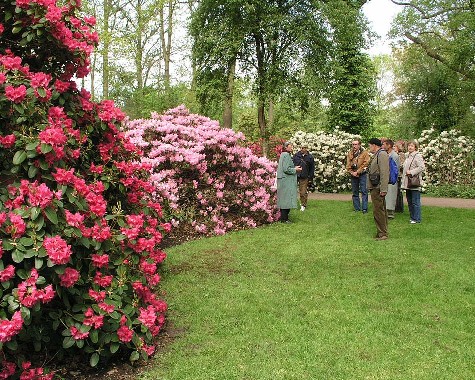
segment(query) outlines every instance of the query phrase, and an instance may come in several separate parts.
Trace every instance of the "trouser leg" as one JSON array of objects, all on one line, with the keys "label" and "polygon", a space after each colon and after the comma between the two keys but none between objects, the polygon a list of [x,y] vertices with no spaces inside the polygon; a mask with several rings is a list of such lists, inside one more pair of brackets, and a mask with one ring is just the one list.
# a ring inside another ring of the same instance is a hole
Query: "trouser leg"
[{"label": "trouser leg", "polygon": [[377,230],[377,237],[388,236],[388,220],[385,202],[385,198],[380,196],[380,188],[375,188],[371,190],[371,198],[373,205],[373,214]]},{"label": "trouser leg", "polygon": [[299,189],[300,202],[302,206],[306,207],[307,206],[308,194],[308,178],[302,179],[304,178],[300,178],[298,181]]}]

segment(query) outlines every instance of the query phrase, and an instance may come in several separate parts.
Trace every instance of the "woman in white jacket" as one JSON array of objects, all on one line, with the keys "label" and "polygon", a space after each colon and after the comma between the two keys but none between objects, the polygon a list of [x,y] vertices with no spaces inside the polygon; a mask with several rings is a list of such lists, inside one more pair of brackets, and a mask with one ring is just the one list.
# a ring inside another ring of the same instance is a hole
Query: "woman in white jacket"
[{"label": "woman in white jacket", "polygon": [[[422,156],[418,151],[418,143],[415,141],[409,141],[407,145],[408,154],[404,163],[401,188],[406,190],[406,198],[410,214],[410,224],[421,223],[421,200],[422,174],[425,169],[424,161]],[[408,176],[418,176],[420,180],[420,186],[416,187],[408,187]]]}]

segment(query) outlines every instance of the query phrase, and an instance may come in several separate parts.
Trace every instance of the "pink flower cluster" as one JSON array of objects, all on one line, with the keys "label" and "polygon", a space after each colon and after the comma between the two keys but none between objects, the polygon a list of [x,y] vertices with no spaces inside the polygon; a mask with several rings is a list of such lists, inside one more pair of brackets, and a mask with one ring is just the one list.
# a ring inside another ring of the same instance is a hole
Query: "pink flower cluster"
[{"label": "pink flower cluster", "polygon": [[0,320],[0,342],[4,343],[10,341],[12,337],[16,335],[21,331],[23,324],[23,320],[21,316],[21,312],[17,310],[13,315],[11,320]]},{"label": "pink flower cluster", "polygon": [[55,297],[55,293],[51,284],[42,289],[37,289],[37,282],[39,278],[38,270],[32,268],[29,278],[19,284],[17,290],[17,296],[20,303],[24,306],[31,308],[40,302],[44,304],[49,302]]},{"label": "pink flower cluster", "polygon": [[[2,347],[4,361],[0,378],[49,379],[53,377],[26,361],[18,368],[8,359],[27,355],[33,344],[43,346],[38,327],[41,322],[41,334],[59,334],[49,342],[62,342],[61,334],[76,339],[73,347],[54,346],[52,350],[91,348],[102,355],[111,355],[110,342],[120,342],[123,347],[150,355],[155,350],[153,339],[163,325],[167,306],[158,296],[157,287],[160,282],[159,268],[166,255],[160,248],[164,235],[170,231],[171,224],[162,220],[162,208],[158,200],[148,196],[154,189],[150,179],[151,164],[140,162],[141,149],[131,142],[120,130],[125,114],[108,99],[96,104],[86,90],[79,90],[73,77],[80,78],[88,73],[89,57],[98,36],[90,29],[96,21],[92,18],[79,19],[74,15],[81,1],[31,0],[15,0],[3,4],[2,10],[11,15],[0,27],[0,34],[4,37],[5,29],[21,24],[21,33],[8,32],[7,47],[0,52],[0,110],[5,120],[0,138],[0,153],[4,161],[0,202],[0,258],[3,262],[0,277],[3,292],[0,300],[9,306],[0,322],[0,342],[16,341]],[[35,54],[16,55],[34,47]],[[18,49],[21,40],[30,44],[24,49]],[[26,314],[29,310],[28,320],[23,321],[20,309]],[[59,328],[52,329],[61,317]],[[15,338],[21,332],[22,340]]]},{"label": "pink flower cluster", "polygon": [[153,194],[157,200],[167,206],[174,219],[192,224],[197,232],[208,235],[223,234],[228,230],[253,227],[276,220],[275,192],[272,188],[276,163],[255,155],[245,145],[244,136],[229,129],[220,128],[219,123],[202,116],[192,114],[183,106],[167,111],[164,115],[153,114],[151,119],[143,119],[131,121],[127,124],[126,134],[135,145],[144,151],[142,162],[151,165],[153,172],[151,179],[154,186]]}]

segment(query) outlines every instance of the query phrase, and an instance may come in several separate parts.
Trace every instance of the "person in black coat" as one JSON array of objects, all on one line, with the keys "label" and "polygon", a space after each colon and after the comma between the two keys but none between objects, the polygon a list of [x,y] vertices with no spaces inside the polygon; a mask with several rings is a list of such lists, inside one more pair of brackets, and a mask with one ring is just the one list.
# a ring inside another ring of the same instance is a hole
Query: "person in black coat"
[{"label": "person in black coat", "polygon": [[302,145],[300,150],[294,155],[293,160],[294,164],[301,167],[303,169],[298,174],[298,179],[299,195],[301,207],[300,210],[303,211],[306,209],[307,205],[309,184],[312,184],[314,176],[315,166],[314,159],[308,150],[308,148],[306,145]]}]

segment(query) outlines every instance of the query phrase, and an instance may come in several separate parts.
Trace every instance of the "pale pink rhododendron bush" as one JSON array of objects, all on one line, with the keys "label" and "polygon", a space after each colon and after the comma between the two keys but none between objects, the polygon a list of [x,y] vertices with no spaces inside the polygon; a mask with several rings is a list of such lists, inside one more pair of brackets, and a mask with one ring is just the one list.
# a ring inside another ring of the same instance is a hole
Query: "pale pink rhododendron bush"
[{"label": "pale pink rhododendron bush", "polygon": [[0,378],[49,379],[55,376],[42,368],[33,358],[63,358],[84,356],[94,367],[102,359],[119,353],[128,355],[132,361],[154,353],[154,340],[163,324],[166,305],[156,294],[160,279],[158,270],[166,255],[160,248],[162,239],[172,226],[163,220],[161,205],[148,196],[155,191],[149,180],[151,166],[140,162],[140,150],[119,132],[125,115],[109,101],[94,104],[86,90],[78,91],[74,79],[87,75],[90,53],[97,42],[97,35],[90,30],[95,20],[77,18],[77,2],[56,4],[54,0],[0,0],[0,319]]},{"label": "pale pink rhododendron bush", "polygon": [[254,227],[275,221],[276,217],[275,191],[272,187],[274,183],[276,163],[265,158],[256,156],[249,148],[244,146],[245,141],[242,133],[237,133],[230,129],[220,127],[218,122],[203,116],[190,113],[183,105],[168,111],[163,115],[153,113],[150,119],[141,119],[128,122],[126,136],[139,148],[144,152],[141,163],[151,167],[151,180],[154,187],[153,197],[163,206],[165,217],[179,230],[182,225],[191,225],[194,233],[205,236],[210,235],[220,235],[231,230]]}]

